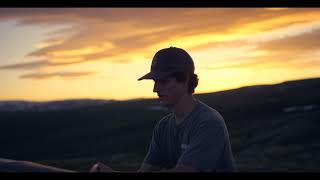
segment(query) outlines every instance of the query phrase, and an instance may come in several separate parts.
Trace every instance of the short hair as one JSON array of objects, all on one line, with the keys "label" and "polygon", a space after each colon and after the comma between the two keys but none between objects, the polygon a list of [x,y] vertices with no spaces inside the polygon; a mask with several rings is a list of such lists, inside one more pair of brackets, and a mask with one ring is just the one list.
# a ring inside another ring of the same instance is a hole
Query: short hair
[{"label": "short hair", "polygon": [[188,86],[188,92],[189,94],[193,94],[195,90],[196,86],[197,87],[199,79],[197,75],[192,72],[177,72],[173,73],[170,77],[172,77],[176,79],[178,83],[179,82],[182,83],[186,82],[187,78],[188,77],[189,77]]}]

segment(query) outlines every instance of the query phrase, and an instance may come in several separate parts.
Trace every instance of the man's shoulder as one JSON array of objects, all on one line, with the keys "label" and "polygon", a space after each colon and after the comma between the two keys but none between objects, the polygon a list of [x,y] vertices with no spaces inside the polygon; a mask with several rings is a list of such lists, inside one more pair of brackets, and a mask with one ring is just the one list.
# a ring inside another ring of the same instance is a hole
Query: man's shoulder
[{"label": "man's shoulder", "polygon": [[209,123],[210,124],[222,124],[224,123],[224,119],[220,113],[215,109],[204,103],[200,101],[199,102],[199,106],[200,106],[198,110],[199,110],[199,114],[198,118],[196,118],[198,123],[203,124],[203,123],[205,124]]},{"label": "man's shoulder", "polygon": [[156,127],[157,129],[161,129],[168,125],[168,124],[170,120],[171,118],[172,120],[173,115],[174,114],[170,113],[166,115],[158,121]]},{"label": "man's shoulder", "polygon": [[220,113],[216,110],[208,105],[202,103],[200,108],[201,110],[198,116],[194,122],[192,123],[192,127],[191,127],[195,132],[201,130],[199,131],[204,131],[204,130],[209,133],[214,133],[223,132],[221,133],[225,135],[223,136],[228,136],[228,132],[225,120],[224,119]]},{"label": "man's shoulder", "polygon": [[201,116],[211,118],[222,118],[222,115],[218,112],[219,111],[201,101],[199,101],[199,106],[200,106],[199,110],[201,111],[200,114]]}]

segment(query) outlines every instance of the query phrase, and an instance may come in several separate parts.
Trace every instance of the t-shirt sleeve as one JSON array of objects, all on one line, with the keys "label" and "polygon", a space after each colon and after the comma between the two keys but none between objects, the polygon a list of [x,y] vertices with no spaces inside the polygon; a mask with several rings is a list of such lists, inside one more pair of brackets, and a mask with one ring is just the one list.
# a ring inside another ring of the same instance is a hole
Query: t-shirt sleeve
[{"label": "t-shirt sleeve", "polygon": [[198,125],[194,126],[197,127],[190,132],[190,139],[189,143],[179,159],[176,165],[181,165],[190,166],[198,170],[203,171],[215,171],[218,159],[224,150],[225,143],[225,139],[224,126],[218,121],[214,120],[212,116],[201,120]]},{"label": "t-shirt sleeve", "polygon": [[159,167],[163,167],[163,159],[160,146],[160,135],[159,130],[160,132],[159,126],[159,122],[153,131],[153,133],[150,145],[149,144],[149,148],[145,158],[144,159],[144,163],[155,166]]}]

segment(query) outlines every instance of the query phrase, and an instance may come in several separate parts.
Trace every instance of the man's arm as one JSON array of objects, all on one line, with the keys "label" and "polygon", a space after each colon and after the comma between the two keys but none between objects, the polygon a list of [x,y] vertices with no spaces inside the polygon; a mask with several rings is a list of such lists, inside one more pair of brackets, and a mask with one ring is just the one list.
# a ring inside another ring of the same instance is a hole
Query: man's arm
[{"label": "man's arm", "polygon": [[161,169],[160,167],[153,165],[148,164],[146,163],[142,163],[141,167],[136,171],[139,172],[149,172],[160,171]]},{"label": "man's arm", "polygon": [[[122,171],[117,171],[106,165],[100,162],[99,162],[95,164],[94,164],[90,170],[90,172],[109,172],[113,173],[113,172],[117,173]],[[161,168],[156,166],[144,163],[143,163],[139,169],[138,168],[137,172],[151,172],[160,171],[161,169]]]},{"label": "man's arm", "polygon": [[[187,166],[179,165],[172,169],[166,170],[162,170],[160,167],[144,163],[143,163],[139,169],[136,171],[141,173],[146,172],[199,172],[194,168],[190,166]],[[108,172],[115,173],[119,173],[122,171],[117,171],[102,163],[98,162],[91,168],[90,172]]]},{"label": "man's arm", "polygon": [[199,172],[198,170],[190,166],[180,165],[175,166],[177,167],[167,170],[162,170],[159,172]]},{"label": "man's arm", "polygon": [[216,121],[209,118],[205,118],[196,125],[195,124],[195,128],[190,135],[190,141],[185,150],[182,154],[180,158],[178,159],[177,166],[184,166],[193,167],[198,170],[207,172],[208,171],[215,171],[217,167],[217,163],[224,150],[226,143],[226,136],[223,125],[222,125]]},{"label": "man's arm", "polygon": [[167,169],[162,169],[159,167],[152,165],[144,163],[143,163],[139,170],[137,171],[140,172],[199,172],[198,170],[190,166],[181,165],[177,165],[177,166],[171,169],[165,170]]},{"label": "man's arm", "polygon": [[92,166],[90,170],[91,173],[108,172],[120,172],[115,170],[114,170],[110,167],[100,162],[98,162]]}]

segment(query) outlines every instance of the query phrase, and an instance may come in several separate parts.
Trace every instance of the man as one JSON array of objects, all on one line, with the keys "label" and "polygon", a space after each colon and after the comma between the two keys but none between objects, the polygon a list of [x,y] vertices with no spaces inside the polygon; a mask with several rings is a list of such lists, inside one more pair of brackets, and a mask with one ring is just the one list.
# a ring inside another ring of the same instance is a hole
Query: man
[{"label": "man", "polygon": [[[193,96],[194,90],[198,84],[198,78],[194,71],[194,63],[190,55],[184,49],[173,47],[158,50],[153,59],[150,72],[137,80],[150,79],[155,81],[153,92],[157,93],[161,104],[167,107],[172,112],[159,121],[154,129],[152,138],[148,152],[138,172],[162,171],[165,172],[214,172],[219,171],[232,172],[236,171],[236,168],[230,143],[228,131],[223,118],[218,112],[197,99]],[[101,163],[97,163],[89,170],[92,172],[118,172]]]}]

